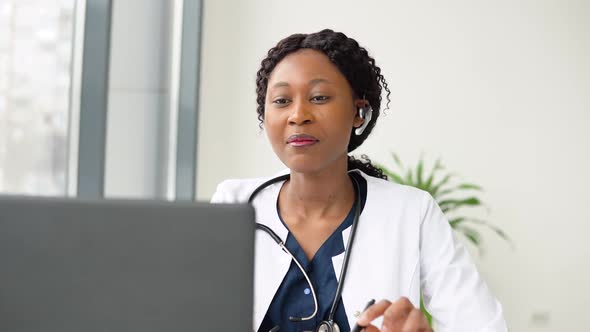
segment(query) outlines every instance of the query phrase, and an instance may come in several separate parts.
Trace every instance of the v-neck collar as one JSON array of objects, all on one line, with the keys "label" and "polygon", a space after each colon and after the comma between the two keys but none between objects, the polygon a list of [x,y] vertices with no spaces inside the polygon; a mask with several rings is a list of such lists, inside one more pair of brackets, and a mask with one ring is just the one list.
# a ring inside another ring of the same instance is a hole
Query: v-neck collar
[{"label": "v-neck collar", "polygon": [[[339,225],[322,244],[318,250],[314,254],[314,255],[310,261],[303,251],[301,246],[282,218],[279,211],[277,202],[277,215],[279,219],[287,231],[287,238],[285,244],[289,250],[293,251],[293,254],[298,257],[299,261],[307,272],[309,267],[319,255],[323,254],[327,245],[333,240],[333,238],[339,235],[346,229],[351,226],[353,221],[354,215],[356,208],[356,199],[351,209],[347,215],[344,219]],[[293,241],[295,245],[293,246],[291,241]],[[343,244],[344,250],[346,250],[345,246]],[[297,253],[301,252],[301,254]]]},{"label": "v-neck collar", "polygon": [[[361,199],[361,214],[363,209],[365,201],[365,195],[362,194],[361,184],[359,183],[358,193],[357,190],[357,186],[353,186],[355,193],[355,200],[354,200],[351,208],[346,216],[339,225],[321,245],[315,253],[311,260],[307,258],[300,244],[295,237],[282,217],[280,212],[279,203],[280,192],[285,182],[282,182],[278,189],[278,192],[276,198],[276,212],[277,216],[287,233],[287,237],[285,240],[285,244],[290,250],[294,251],[294,255],[298,257],[305,270],[308,270],[309,266],[313,263],[315,258],[326,250],[325,247],[332,241],[334,237],[341,234],[353,224],[354,215],[356,210],[358,200]],[[357,182],[361,181],[366,182],[362,175],[355,172],[349,172],[350,177],[360,177],[352,180]],[[296,254],[295,251],[297,252],[301,251],[303,255]],[[291,242],[290,241],[294,242],[295,246],[290,246]],[[343,242],[344,252],[347,248]]]},{"label": "v-neck collar", "polygon": [[[276,291],[288,270],[291,263],[291,258],[277,249],[277,244],[266,234],[256,234],[256,244],[257,258],[255,262],[255,283],[254,322],[255,331],[259,327]],[[261,191],[258,196],[252,203],[256,207],[258,221],[271,228],[284,243],[287,239],[288,230],[279,219],[275,206],[264,205],[269,202],[277,202],[280,190],[285,181],[280,181],[268,187],[268,190]],[[348,172],[366,181],[365,194],[362,198],[360,222],[362,223],[363,215],[374,210],[374,203],[368,199],[372,193],[372,179],[359,170],[352,170]],[[334,265],[334,271],[340,271],[342,266],[341,255],[332,258]],[[341,231],[343,243],[348,243],[351,226]],[[290,170],[286,169],[274,175],[278,176],[287,174]],[[359,304],[367,299],[357,299]],[[346,298],[346,287],[342,296]]]}]

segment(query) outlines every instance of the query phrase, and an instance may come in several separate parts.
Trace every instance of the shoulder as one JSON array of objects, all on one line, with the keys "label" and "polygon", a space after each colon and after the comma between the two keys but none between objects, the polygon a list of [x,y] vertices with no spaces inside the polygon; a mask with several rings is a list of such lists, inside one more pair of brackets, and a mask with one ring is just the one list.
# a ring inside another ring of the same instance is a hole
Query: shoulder
[{"label": "shoulder", "polygon": [[227,179],[218,184],[217,188],[211,199],[211,203],[243,203],[247,202],[250,196],[255,189],[265,182],[277,176],[285,174],[285,170],[270,177],[251,178],[241,179]]},{"label": "shoulder", "polygon": [[402,224],[412,228],[420,226],[428,214],[433,208],[438,207],[436,202],[429,192],[418,188],[393,182],[379,178],[373,177],[363,174],[363,176],[367,182],[367,215],[385,220],[396,221],[403,221]]},{"label": "shoulder", "polygon": [[379,201],[384,204],[394,202],[403,202],[406,206],[410,205],[418,207],[421,207],[431,199],[431,195],[427,191],[414,187],[393,182],[387,180],[366,175],[367,174],[362,174],[367,182],[368,189],[372,194],[371,199]]},{"label": "shoulder", "polygon": [[247,202],[250,195],[256,188],[266,180],[266,178],[250,178],[246,179],[227,179],[218,184],[216,190],[211,199],[211,203],[242,203]]}]

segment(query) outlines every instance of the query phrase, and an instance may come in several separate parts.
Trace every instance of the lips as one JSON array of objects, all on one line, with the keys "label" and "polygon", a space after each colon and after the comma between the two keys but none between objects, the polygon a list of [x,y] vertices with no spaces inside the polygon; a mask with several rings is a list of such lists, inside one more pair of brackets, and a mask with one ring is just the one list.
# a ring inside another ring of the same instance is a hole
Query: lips
[{"label": "lips", "polygon": [[316,137],[306,134],[297,134],[295,135],[291,135],[287,140],[287,144],[298,147],[312,145],[320,141]]}]

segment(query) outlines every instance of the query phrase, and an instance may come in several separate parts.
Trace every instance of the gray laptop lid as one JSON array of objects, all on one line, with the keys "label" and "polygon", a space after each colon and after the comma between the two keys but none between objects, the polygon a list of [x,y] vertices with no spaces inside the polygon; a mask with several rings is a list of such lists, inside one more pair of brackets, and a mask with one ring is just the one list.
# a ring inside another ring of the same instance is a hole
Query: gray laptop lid
[{"label": "gray laptop lid", "polygon": [[86,201],[59,199],[0,197],[0,331],[23,332],[92,332],[209,331],[213,330],[246,331],[252,327],[254,212],[251,206],[184,202],[180,203],[137,201]]}]

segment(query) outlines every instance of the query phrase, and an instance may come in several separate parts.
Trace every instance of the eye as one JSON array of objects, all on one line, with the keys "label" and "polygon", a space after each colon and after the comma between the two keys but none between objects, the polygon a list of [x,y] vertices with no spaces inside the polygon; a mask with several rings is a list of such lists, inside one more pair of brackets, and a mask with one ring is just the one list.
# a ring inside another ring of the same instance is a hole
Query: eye
[{"label": "eye", "polygon": [[313,102],[320,103],[324,103],[330,99],[330,97],[328,96],[318,95],[320,96],[315,96],[311,98],[312,103]]},{"label": "eye", "polygon": [[290,101],[288,99],[284,98],[277,98],[273,100],[272,103],[278,105],[285,105],[289,103]]}]

